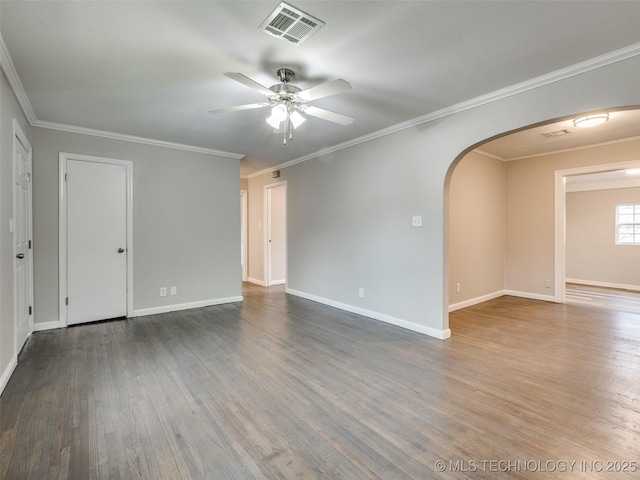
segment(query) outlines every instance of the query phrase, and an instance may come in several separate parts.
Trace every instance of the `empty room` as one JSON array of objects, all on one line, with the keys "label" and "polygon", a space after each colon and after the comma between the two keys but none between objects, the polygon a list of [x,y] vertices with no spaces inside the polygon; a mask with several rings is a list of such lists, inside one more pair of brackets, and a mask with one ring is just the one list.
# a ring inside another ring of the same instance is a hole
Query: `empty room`
[{"label": "empty room", "polygon": [[640,4],[636,1],[175,1],[0,1],[0,479],[223,479],[638,478],[640,427]]}]

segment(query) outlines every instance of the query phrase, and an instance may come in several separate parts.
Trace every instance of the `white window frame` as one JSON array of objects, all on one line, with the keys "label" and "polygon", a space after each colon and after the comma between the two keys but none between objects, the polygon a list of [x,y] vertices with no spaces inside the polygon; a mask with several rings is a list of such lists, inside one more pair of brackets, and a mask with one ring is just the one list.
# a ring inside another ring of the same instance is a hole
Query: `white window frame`
[{"label": "white window frame", "polygon": [[[633,232],[633,241],[627,242],[620,241],[620,226],[633,226],[635,230],[640,229],[640,203],[628,203],[624,204],[617,204],[615,211],[615,245],[640,245],[640,234]],[[634,222],[620,222],[620,207],[628,207],[630,206],[634,207]]]}]

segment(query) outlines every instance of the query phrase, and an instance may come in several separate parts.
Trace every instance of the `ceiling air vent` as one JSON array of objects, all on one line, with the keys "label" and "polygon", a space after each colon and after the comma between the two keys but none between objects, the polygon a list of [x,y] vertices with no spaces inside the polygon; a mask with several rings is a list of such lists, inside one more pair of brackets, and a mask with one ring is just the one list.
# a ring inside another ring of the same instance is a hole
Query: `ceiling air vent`
[{"label": "ceiling air vent", "polygon": [[282,2],[276,8],[264,21],[259,28],[271,35],[297,45],[301,44],[305,41],[324,25],[324,22],[292,6]]},{"label": "ceiling air vent", "polygon": [[572,133],[571,130],[567,129],[562,129],[560,130],[544,133],[541,135],[548,137],[555,137],[564,135]]}]

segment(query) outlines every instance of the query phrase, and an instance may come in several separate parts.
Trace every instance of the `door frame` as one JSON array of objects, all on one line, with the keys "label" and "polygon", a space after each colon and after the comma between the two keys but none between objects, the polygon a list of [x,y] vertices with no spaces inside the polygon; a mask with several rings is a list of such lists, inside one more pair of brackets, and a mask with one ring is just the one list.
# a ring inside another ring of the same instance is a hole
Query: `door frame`
[{"label": "door frame", "polygon": [[264,253],[264,285],[267,287],[271,286],[271,255],[269,246],[270,226],[270,213],[269,190],[276,187],[285,186],[285,246],[285,284],[288,283],[288,228],[286,227],[288,206],[287,201],[288,192],[287,191],[287,181],[285,180],[271,184],[269,184],[264,186],[264,196],[263,203],[264,207],[263,218],[264,227],[263,232],[263,239],[264,245],[263,249]]},{"label": "door frame", "polygon": [[635,168],[640,168],[640,160],[633,161],[594,165],[560,170],[555,170],[555,242],[554,281],[555,285],[554,292],[554,301],[557,303],[566,303],[566,177],[577,175]]},{"label": "door frame", "polygon": [[[34,278],[33,255],[34,248],[33,239],[33,207],[32,180],[33,176],[32,161],[32,148],[30,143],[16,119],[13,119],[12,168],[12,193],[13,198],[11,229],[13,233],[15,225],[15,196],[13,192],[15,188],[15,160],[16,142],[21,143],[24,148],[28,151],[28,168],[30,177],[29,181],[27,214],[28,216],[27,235],[33,246],[29,249],[28,268],[29,276],[28,289],[29,304],[32,312],[29,316],[29,336],[34,330]],[[22,347],[24,342],[18,338],[17,317],[17,309],[15,305],[15,298],[17,287],[14,280],[13,291],[14,306],[13,310],[14,332],[14,358],[16,358]],[[13,261],[13,274],[15,279],[15,269],[16,261],[14,250]]]},{"label": "door frame", "polygon": [[98,163],[124,166],[126,174],[126,229],[127,240],[126,251],[127,255],[126,280],[126,303],[127,317],[133,316],[133,161],[61,152],[59,156],[59,327],[68,326],[68,310],[66,302],[68,295],[68,287],[67,264],[68,260],[67,241],[67,186],[66,177],[68,160]]},{"label": "door frame", "polygon": [[246,282],[248,279],[248,253],[247,230],[247,219],[248,209],[247,190],[240,190],[241,200],[241,248],[242,270],[242,282]]}]

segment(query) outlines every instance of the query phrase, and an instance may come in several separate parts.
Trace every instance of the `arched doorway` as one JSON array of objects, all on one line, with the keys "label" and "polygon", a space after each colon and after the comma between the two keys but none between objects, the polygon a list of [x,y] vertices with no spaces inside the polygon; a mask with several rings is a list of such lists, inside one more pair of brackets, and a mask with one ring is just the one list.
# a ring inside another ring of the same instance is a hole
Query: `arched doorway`
[{"label": "arched doorway", "polygon": [[640,110],[628,109],[607,112],[611,115],[605,128],[579,130],[571,123],[577,116],[547,122],[495,137],[472,147],[459,156],[450,169],[445,190],[445,225],[448,250],[446,278],[449,294],[445,300],[450,312],[506,294],[563,303],[565,278],[564,223],[564,178],[574,173],[599,172],[633,167],[638,159],[636,153],[640,144]]}]

